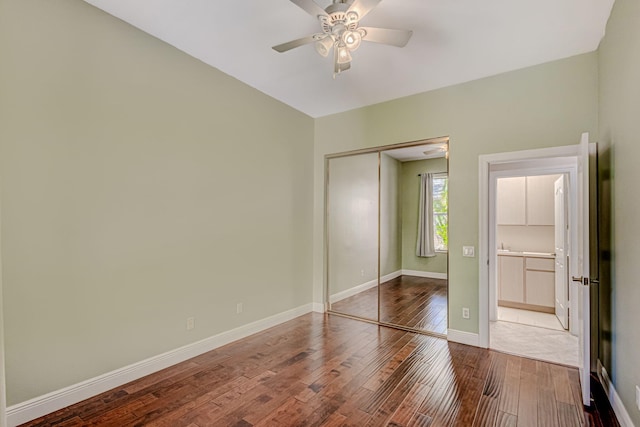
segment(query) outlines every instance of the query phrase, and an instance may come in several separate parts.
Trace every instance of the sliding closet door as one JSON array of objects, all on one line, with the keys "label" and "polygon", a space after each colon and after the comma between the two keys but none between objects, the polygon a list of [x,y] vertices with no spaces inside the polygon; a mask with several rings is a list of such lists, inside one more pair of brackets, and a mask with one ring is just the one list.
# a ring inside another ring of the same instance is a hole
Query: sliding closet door
[{"label": "sliding closet door", "polygon": [[[447,331],[448,257],[447,251],[448,235],[448,190],[448,162],[446,157],[447,143],[438,143],[381,151],[380,176],[380,266],[381,273],[379,289],[380,311],[379,322],[418,331],[444,335]],[[422,221],[422,232],[419,226]],[[419,245],[422,251],[417,251]]]},{"label": "sliding closet door", "polygon": [[338,313],[370,320],[378,321],[378,248],[379,156],[377,152],[328,159],[327,167],[327,211],[327,260],[328,298],[331,310]]}]

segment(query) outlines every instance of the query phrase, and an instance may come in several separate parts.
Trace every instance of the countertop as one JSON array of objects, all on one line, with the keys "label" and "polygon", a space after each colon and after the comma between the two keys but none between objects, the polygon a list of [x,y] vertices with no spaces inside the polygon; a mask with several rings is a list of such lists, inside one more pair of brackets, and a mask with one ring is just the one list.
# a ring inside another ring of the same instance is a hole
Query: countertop
[{"label": "countertop", "polygon": [[505,256],[526,257],[545,258],[554,259],[556,254],[552,253],[538,252],[518,251],[498,249],[496,253],[500,256]]}]

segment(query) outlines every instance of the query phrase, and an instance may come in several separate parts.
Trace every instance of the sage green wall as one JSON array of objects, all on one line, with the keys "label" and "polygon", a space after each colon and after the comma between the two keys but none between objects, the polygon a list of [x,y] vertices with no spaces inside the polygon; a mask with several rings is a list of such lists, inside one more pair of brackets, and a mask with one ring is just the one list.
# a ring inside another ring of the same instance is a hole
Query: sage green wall
[{"label": "sage green wall", "polygon": [[402,164],[402,269],[439,273],[447,273],[447,253],[437,253],[435,257],[424,258],[416,256],[417,234],[419,210],[419,194],[420,180],[416,175],[427,172],[438,173],[447,172],[447,160],[443,158],[404,162]]},{"label": "sage green wall", "polygon": [[640,317],[638,306],[640,299],[639,279],[640,275],[640,254],[638,221],[640,217],[640,199],[638,195],[640,147],[640,14],[640,3],[635,0],[616,0],[599,50],[600,90],[599,126],[600,130],[600,186],[602,203],[601,210],[601,258],[600,321],[600,357],[611,376],[617,392],[635,425],[640,426],[640,412],[635,403],[635,386],[640,384],[640,335],[638,328]]},{"label": "sage green wall", "polygon": [[[0,2],[0,177],[2,184],[2,250],[8,403],[12,405],[213,335],[311,302],[313,175],[314,120],[79,0],[9,0]],[[196,328],[186,332],[185,321],[194,315]],[[244,302],[244,313],[236,315],[237,302]]]},{"label": "sage green wall", "polygon": [[[449,291],[450,329],[478,333],[478,258],[462,258],[462,245],[478,246],[478,156],[484,154],[565,145],[578,144],[582,132],[588,131],[596,141],[598,89],[597,53],[589,53],[491,77],[321,118],[315,119],[314,262],[314,299],[322,301],[323,171],[323,155],[366,147],[372,147],[447,135],[451,137],[449,170],[450,212]],[[467,320],[461,317],[461,307],[471,307],[471,318]]]},{"label": "sage green wall", "polygon": [[330,295],[334,295],[371,281],[376,280],[378,264],[378,195],[379,191],[378,166],[378,153],[370,153],[354,156],[342,157],[329,160],[328,217],[329,283]]},{"label": "sage green wall", "polygon": [[401,235],[402,219],[401,196],[401,171],[402,163],[386,154],[381,153],[380,158],[380,260],[381,277],[399,271],[402,267],[402,239]]},{"label": "sage green wall", "polygon": [[[401,225],[400,204],[400,177],[401,163],[382,152],[380,159],[377,152],[329,159],[328,200],[328,260],[329,292],[331,296],[377,279],[378,257],[378,232],[380,236],[380,267],[382,276],[398,271],[401,267],[400,229]],[[380,196],[380,205],[378,210],[378,200]],[[378,225],[378,214],[381,220]]]}]

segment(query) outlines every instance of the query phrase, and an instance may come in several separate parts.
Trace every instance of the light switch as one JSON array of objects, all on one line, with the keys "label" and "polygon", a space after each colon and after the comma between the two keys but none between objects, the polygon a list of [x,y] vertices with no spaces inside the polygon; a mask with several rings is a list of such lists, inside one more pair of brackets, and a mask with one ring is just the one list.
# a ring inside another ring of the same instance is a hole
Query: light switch
[{"label": "light switch", "polygon": [[474,257],[475,255],[475,253],[474,246],[463,246],[463,256],[466,257]]}]

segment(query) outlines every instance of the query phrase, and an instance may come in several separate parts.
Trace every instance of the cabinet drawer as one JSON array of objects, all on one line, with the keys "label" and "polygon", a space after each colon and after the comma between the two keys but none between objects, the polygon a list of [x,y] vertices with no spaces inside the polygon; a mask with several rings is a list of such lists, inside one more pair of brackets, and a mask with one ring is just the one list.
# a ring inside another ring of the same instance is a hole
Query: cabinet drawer
[{"label": "cabinet drawer", "polygon": [[526,257],[526,269],[529,270],[555,271],[555,259],[539,258],[534,258]]},{"label": "cabinet drawer", "polygon": [[525,302],[528,304],[547,307],[555,307],[555,277],[554,273],[543,271],[526,271],[526,289]]}]

